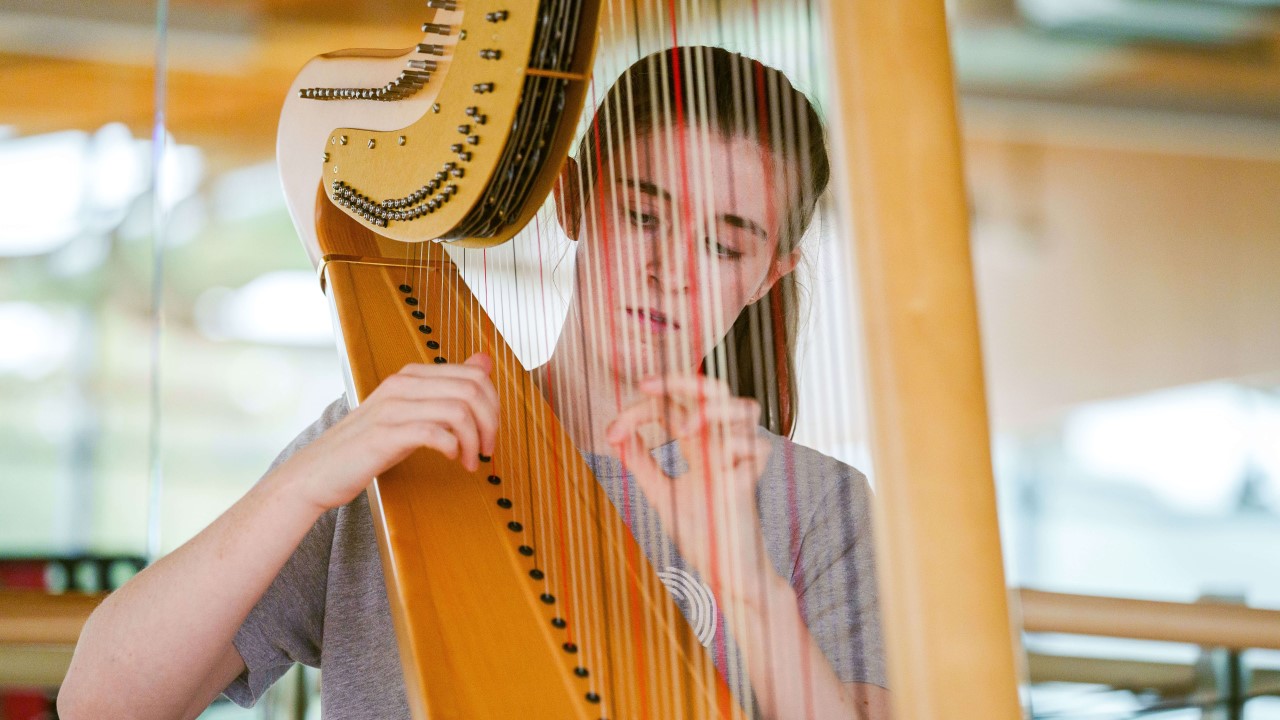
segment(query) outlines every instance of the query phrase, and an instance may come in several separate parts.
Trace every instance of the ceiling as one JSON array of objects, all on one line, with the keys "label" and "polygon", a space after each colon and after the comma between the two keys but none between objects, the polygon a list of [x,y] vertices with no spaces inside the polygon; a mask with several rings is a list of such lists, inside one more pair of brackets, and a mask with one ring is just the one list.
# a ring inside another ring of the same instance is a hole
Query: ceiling
[{"label": "ceiling", "polygon": [[[1055,25],[1027,7],[1067,0],[958,0],[952,4],[955,48],[962,92],[966,98],[1028,99],[1094,107],[1111,106],[1246,117],[1280,122],[1280,25],[1277,10],[1184,0],[1181,5],[1227,6],[1233,30],[1217,37],[1165,38],[1163,24],[1150,33],[1109,29],[1071,15]],[[419,2],[288,0],[172,0],[167,23],[166,124],[180,141],[208,148],[213,171],[272,159],[276,119],[282,99],[297,69],[316,53],[346,47],[403,47],[418,41]],[[142,0],[7,0],[0,8],[0,122],[25,135],[69,128],[93,129],[111,121],[123,121],[140,137],[149,136],[155,118],[156,4]],[[1140,3],[1136,0],[1098,0],[1084,5]],[[1178,3],[1171,1],[1152,4],[1166,13]]]}]

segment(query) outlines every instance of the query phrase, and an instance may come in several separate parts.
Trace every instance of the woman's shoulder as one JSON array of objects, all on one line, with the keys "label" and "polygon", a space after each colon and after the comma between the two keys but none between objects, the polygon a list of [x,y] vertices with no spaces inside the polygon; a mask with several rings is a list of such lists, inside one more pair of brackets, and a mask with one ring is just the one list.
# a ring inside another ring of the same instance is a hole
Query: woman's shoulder
[{"label": "woman's shoulder", "polygon": [[760,432],[773,446],[760,481],[758,496],[762,516],[783,519],[789,526],[809,527],[825,511],[844,515],[865,516],[871,505],[871,491],[865,474],[851,465],[836,458],[762,428]]},{"label": "woman's shoulder", "polygon": [[274,469],[304,447],[319,438],[326,430],[335,425],[345,417],[349,410],[345,396],[341,396],[326,406],[318,418],[300,432],[280,453],[271,464],[270,469]]},{"label": "woman's shoulder", "polygon": [[793,480],[834,490],[840,484],[853,483],[864,486],[868,484],[866,475],[855,467],[841,460],[760,427],[759,434],[770,442],[772,448],[762,480],[781,481],[789,482]]}]

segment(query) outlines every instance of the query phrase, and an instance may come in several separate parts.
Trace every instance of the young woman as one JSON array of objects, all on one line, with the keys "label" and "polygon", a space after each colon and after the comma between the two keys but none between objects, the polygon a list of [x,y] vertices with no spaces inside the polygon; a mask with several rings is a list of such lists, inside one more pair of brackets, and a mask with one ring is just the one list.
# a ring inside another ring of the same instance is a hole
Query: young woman
[{"label": "young woman", "polygon": [[[578,244],[573,301],[556,349],[535,379],[689,617],[740,699],[764,718],[887,718],[865,479],[856,470],[785,440],[793,415],[794,269],[801,256],[799,242],[829,175],[817,114],[780,72],[719,49],[685,48],[645,58],[629,69],[607,95],[556,194],[561,226]],[[294,442],[250,492],[190,542],[159,561],[106,600],[86,626],[58,703],[62,717],[194,718],[220,692],[249,705],[295,661],[324,667],[324,713],[331,718],[408,718],[408,709],[365,489],[370,479],[422,446],[435,449],[476,470],[478,455],[493,453],[499,419],[489,357],[476,355],[459,365],[406,366],[349,413],[340,400]]]}]

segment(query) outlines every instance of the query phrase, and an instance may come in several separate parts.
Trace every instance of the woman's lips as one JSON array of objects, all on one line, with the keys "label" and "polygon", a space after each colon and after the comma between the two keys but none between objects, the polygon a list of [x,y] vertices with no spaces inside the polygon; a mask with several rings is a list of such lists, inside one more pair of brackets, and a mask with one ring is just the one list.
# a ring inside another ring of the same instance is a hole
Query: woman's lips
[{"label": "woman's lips", "polygon": [[626,313],[637,320],[648,324],[650,328],[653,332],[664,332],[670,329],[680,330],[680,324],[670,320],[666,314],[652,308],[640,308],[626,307]]}]

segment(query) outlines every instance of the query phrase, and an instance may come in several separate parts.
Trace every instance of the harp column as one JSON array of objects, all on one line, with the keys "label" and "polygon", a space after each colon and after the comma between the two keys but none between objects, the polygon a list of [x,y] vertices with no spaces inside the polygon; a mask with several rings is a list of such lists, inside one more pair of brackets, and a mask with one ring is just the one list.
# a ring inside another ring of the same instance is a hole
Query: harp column
[{"label": "harp column", "polygon": [[841,133],[833,139],[841,159],[838,189],[847,227],[854,228],[867,362],[878,506],[878,560],[895,720],[1018,718],[1017,671],[997,523],[982,366],[968,236],[968,217],[944,0],[827,0],[825,8],[832,65],[830,69]]}]

